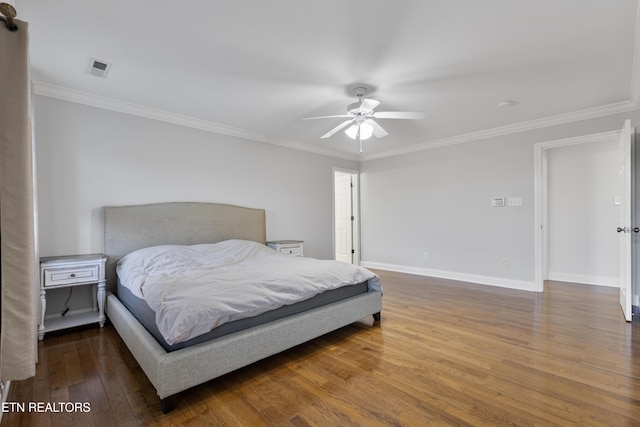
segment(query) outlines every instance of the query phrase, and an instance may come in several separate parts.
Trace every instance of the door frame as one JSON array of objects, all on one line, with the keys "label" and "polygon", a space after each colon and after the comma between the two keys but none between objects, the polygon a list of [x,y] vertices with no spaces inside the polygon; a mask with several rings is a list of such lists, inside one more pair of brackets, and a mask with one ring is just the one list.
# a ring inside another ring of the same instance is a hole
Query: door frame
[{"label": "door frame", "polygon": [[616,130],[581,136],[543,142],[534,145],[534,191],[535,199],[534,204],[535,208],[534,219],[534,292],[544,292],[544,282],[548,277],[548,253],[549,249],[548,220],[548,150],[553,148],[611,140],[619,138],[620,130]]},{"label": "door frame", "polygon": [[333,167],[332,172],[332,232],[333,252],[332,257],[335,261],[336,247],[336,233],[335,228],[336,217],[335,213],[336,187],[336,173],[351,175],[353,179],[352,204],[353,210],[352,214],[354,218],[352,222],[352,237],[354,254],[353,259],[353,265],[360,265],[360,208],[359,185],[359,171],[341,168]]}]

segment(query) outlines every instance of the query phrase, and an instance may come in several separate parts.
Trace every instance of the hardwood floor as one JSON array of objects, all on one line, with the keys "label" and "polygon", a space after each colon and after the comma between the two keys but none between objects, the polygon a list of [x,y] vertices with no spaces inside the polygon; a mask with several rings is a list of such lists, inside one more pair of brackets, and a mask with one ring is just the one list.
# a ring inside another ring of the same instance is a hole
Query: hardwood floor
[{"label": "hardwood floor", "polygon": [[497,426],[640,426],[640,324],[625,324],[618,303],[617,289],[548,282],[544,294],[540,294],[380,271],[384,288],[382,322],[372,327],[355,324],[180,394],[174,411],[163,416],[154,390],[110,324],[48,336],[39,345],[40,360],[35,378],[12,383],[9,402],[90,402],[90,412],[29,413],[16,411],[4,413],[2,426],[85,426],[140,425],[195,426],[218,425],[243,426],[394,426],[450,425]]}]

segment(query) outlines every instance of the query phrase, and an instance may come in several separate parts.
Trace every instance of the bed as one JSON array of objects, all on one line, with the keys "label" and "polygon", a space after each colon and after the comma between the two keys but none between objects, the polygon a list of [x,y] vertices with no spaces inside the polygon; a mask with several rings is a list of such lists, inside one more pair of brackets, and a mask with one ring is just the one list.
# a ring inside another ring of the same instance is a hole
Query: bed
[{"label": "bed", "polygon": [[261,320],[250,319],[246,326],[203,341],[196,340],[187,346],[171,346],[161,340],[148,324],[144,325],[139,312],[134,315],[130,310],[135,299],[127,298],[118,282],[116,267],[124,256],[140,249],[164,245],[199,245],[235,240],[254,242],[265,245],[266,239],[265,210],[225,204],[177,202],[130,206],[108,206],[103,208],[104,220],[104,252],[107,257],[107,292],[106,314],[154,387],[160,399],[162,411],[166,413],[175,407],[177,393],[278,353],[369,316],[379,321],[382,306],[381,291],[373,291],[362,285],[354,293],[318,301],[313,305]]}]

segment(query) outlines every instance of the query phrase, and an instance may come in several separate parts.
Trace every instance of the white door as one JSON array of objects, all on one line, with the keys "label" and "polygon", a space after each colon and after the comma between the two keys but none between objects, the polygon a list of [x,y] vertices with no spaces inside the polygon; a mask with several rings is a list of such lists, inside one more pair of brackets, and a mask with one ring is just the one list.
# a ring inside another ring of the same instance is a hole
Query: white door
[{"label": "white door", "polygon": [[334,215],[335,221],[335,259],[342,262],[354,263],[353,226],[354,221],[353,202],[353,188],[352,175],[348,173],[344,173],[336,172],[334,176],[335,194],[335,211]]},{"label": "white door", "polygon": [[632,318],[631,292],[632,286],[632,236],[634,231],[632,213],[633,176],[632,163],[632,146],[630,121],[626,120],[620,134],[619,147],[619,192],[616,198],[616,204],[619,204],[619,220],[617,229],[620,239],[620,304],[626,320],[631,322]]}]

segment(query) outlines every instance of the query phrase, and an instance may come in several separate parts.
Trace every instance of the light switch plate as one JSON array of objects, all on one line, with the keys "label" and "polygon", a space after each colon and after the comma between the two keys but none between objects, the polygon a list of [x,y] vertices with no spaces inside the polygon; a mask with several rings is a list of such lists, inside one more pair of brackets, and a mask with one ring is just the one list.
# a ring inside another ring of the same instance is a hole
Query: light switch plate
[{"label": "light switch plate", "polygon": [[522,198],[520,197],[512,197],[508,198],[508,206],[512,207],[517,206],[522,206]]}]

